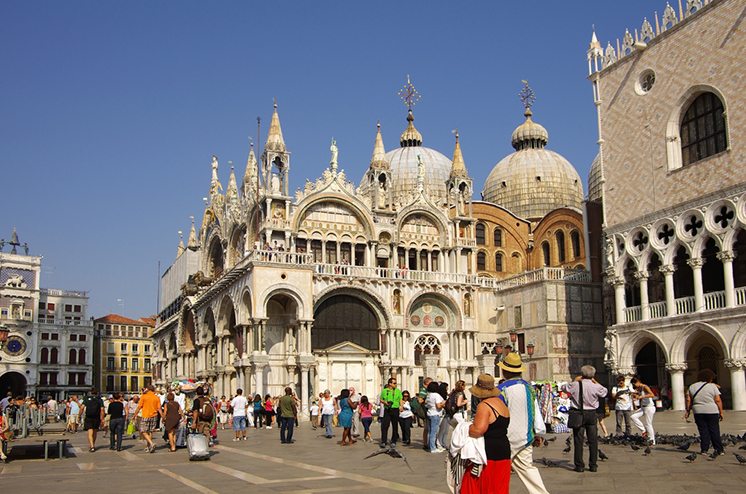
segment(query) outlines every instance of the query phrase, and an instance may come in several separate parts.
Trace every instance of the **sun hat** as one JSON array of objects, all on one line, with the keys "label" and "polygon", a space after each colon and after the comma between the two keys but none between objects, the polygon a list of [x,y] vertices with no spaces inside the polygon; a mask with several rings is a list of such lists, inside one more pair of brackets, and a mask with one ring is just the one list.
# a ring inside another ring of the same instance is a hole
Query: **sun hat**
[{"label": "sun hat", "polygon": [[489,374],[479,374],[476,384],[472,386],[469,390],[472,395],[478,398],[482,399],[497,396],[501,393],[499,391],[495,386],[495,378]]},{"label": "sun hat", "polygon": [[522,362],[521,358],[519,354],[514,352],[511,352],[506,356],[498,363],[498,367],[506,371],[514,373],[521,373],[526,371],[525,367]]}]

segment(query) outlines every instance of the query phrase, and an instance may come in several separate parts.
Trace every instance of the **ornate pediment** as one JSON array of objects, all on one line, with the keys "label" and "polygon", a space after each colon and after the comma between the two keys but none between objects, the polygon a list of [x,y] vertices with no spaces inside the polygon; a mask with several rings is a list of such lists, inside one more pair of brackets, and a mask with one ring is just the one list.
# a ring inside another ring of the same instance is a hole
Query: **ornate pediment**
[{"label": "ornate pediment", "polygon": [[326,349],[325,353],[344,354],[366,354],[370,352],[370,350],[349,341],[344,341]]}]

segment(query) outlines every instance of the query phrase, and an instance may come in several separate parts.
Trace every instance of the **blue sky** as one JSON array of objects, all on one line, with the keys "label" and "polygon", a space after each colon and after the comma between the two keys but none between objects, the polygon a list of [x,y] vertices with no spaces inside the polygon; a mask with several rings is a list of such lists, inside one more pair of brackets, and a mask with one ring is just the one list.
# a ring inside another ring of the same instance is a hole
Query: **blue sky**
[{"label": "blue sky", "polygon": [[274,97],[278,99],[284,135],[292,156],[291,189],[319,176],[328,162],[330,137],[337,139],[340,165],[356,181],[362,176],[371,156],[376,121],[380,119],[387,150],[397,146],[407,111],[396,95],[408,73],[423,96],[414,113],[425,144],[451,156],[454,127],[460,130],[463,153],[478,192],[494,164],[511,152],[510,133],[524,119],[517,95],[522,78],[529,81],[537,95],[533,116],[550,131],[549,147],[573,162],[584,180],[596,151],[596,124],[585,56],[593,23],[604,46],[665,7],[665,1],[556,1],[477,2],[414,1],[342,2],[279,1],[275,2],[131,1],[44,2],[4,0],[0,5],[0,160],[3,187],[0,238],[8,238],[13,225],[34,254],[43,255],[42,286],[91,291],[90,315],[100,316],[112,311],[135,317],[155,313],[159,260],[163,271],[175,258],[178,230],[188,231],[190,214],[200,219],[209,185],[211,154],[220,156],[220,180],[227,185],[230,159],[242,174],[248,150],[248,137],[256,134],[256,116],[262,116],[265,137]]}]

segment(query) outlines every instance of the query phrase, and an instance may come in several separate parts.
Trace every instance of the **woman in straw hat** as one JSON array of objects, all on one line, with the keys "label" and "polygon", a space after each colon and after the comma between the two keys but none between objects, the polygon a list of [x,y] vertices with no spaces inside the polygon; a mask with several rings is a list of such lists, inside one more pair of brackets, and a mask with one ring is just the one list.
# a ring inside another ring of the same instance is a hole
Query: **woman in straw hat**
[{"label": "woman in straw hat", "polygon": [[477,478],[469,467],[464,474],[460,493],[465,494],[488,493],[500,494],[509,492],[511,461],[511,451],[507,433],[510,417],[509,409],[498,397],[500,393],[496,388],[494,377],[488,374],[481,374],[478,378],[476,384],[470,388],[471,394],[480,400],[475,414],[473,423],[469,428],[469,436],[475,438],[483,437],[487,460],[487,464]]}]

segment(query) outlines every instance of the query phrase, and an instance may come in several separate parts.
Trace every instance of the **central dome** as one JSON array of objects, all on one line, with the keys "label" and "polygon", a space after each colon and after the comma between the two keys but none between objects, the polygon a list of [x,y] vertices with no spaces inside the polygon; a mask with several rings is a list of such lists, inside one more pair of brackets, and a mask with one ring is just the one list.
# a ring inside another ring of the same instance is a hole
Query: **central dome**
[{"label": "central dome", "polygon": [[553,210],[564,207],[580,209],[583,201],[583,191],[580,177],[571,163],[559,154],[544,148],[548,141],[548,134],[545,128],[533,121],[531,112],[528,107],[525,113],[526,121],[516,128],[512,135],[512,145],[517,150],[497,163],[490,173],[485,183],[482,195],[484,200],[504,207],[518,216],[532,220],[540,219]]},{"label": "central dome", "polygon": [[425,172],[424,189],[425,195],[429,197],[437,204],[442,204],[446,199],[446,183],[449,178],[452,164],[451,159],[431,148],[418,146],[414,147],[402,147],[386,153],[386,160],[390,163],[392,187],[392,202],[403,205],[411,201],[417,188],[418,162],[418,154],[422,160]]}]

